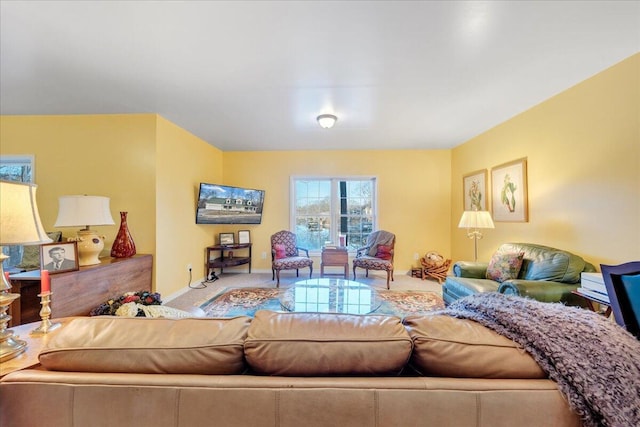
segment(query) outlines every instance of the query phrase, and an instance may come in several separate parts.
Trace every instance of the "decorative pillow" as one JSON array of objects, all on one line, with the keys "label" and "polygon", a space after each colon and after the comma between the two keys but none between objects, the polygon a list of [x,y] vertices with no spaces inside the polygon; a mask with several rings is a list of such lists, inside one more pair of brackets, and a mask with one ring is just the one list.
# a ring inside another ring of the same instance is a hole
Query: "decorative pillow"
[{"label": "decorative pillow", "polygon": [[275,259],[281,259],[286,257],[286,252],[285,245],[283,244],[276,244],[274,245],[275,255]]},{"label": "decorative pillow", "polygon": [[499,254],[495,254],[490,261],[486,273],[486,278],[500,282],[517,278],[523,261],[524,252],[519,253]]},{"label": "decorative pillow", "polygon": [[391,247],[387,245],[378,245],[377,250],[375,257],[378,258],[386,260],[391,260],[392,257],[391,252]]},{"label": "decorative pillow", "polygon": [[[25,270],[32,270],[39,269],[40,265],[40,245],[30,245],[23,247],[23,255],[20,263],[15,267]],[[53,242],[61,242],[62,232],[57,231],[55,232],[47,232],[48,237],[52,239]]]}]

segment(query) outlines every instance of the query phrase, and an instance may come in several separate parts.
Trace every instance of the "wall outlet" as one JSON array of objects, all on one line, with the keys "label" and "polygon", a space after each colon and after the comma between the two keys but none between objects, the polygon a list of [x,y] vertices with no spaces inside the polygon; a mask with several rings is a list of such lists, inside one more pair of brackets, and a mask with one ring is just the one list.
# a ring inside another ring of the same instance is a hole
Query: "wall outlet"
[{"label": "wall outlet", "polygon": [[266,259],[267,255],[266,252],[262,252],[261,257],[262,259]]},{"label": "wall outlet", "polygon": [[187,264],[187,271],[190,272],[192,271],[192,264]]},{"label": "wall outlet", "polygon": [[419,255],[418,253],[414,253],[414,260],[418,260],[419,259]]}]

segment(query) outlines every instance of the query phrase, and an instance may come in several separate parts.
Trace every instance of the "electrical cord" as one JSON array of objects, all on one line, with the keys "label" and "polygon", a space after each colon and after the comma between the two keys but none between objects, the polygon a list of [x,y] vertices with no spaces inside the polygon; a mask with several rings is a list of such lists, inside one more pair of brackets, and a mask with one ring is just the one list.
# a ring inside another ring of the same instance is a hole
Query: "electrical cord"
[{"label": "electrical cord", "polygon": [[192,289],[203,289],[207,287],[207,286],[205,283],[206,281],[201,282],[200,284],[195,286],[191,284],[192,278],[192,270],[193,269],[189,268],[189,274],[188,287]]}]

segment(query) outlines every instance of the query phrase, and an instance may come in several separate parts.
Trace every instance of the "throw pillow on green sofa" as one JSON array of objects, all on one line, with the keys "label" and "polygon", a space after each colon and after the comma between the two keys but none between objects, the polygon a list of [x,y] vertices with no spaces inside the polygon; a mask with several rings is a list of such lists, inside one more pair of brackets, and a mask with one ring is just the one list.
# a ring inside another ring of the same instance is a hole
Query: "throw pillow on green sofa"
[{"label": "throw pillow on green sofa", "polygon": [[486,271],[486,278],[502,283],[504,281],[517,278],[523,261],[524,252],[518,252],[520,253],[495,254],[490,261]]}]

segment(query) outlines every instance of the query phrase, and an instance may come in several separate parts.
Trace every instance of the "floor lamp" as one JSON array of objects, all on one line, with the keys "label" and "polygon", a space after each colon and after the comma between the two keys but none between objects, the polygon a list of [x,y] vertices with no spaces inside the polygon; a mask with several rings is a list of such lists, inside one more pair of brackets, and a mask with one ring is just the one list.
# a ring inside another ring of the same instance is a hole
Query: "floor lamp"
[{"label": "floor lamp", "polygon": [[467,228],[467,235],[469,238],[474,240],[474,261],[477,261],[478,256],[477,241],[483,237],[482,233],[479,229],[488,228],[495,228],[490,212],[486,211],[479,211],[476,210],[472,211],[464,211],[459,223],[458,228]]},{"label": "floor lamp", "polygon": [[[31,245],[47,243],[52,241],[47,235],[41,223],[36,201],[36,185],[16,182],[0,181],[0,246],[15,245]],[[3,261],[9,257],[0,252],[0,362],[16,357],[26,349],[26,342],[13,338],[13,331],[7,329],[7,325],[11,317],[6,312],[13,301],[19,298],[20,294],[10,292],[11,285],[3,270]]]}]

